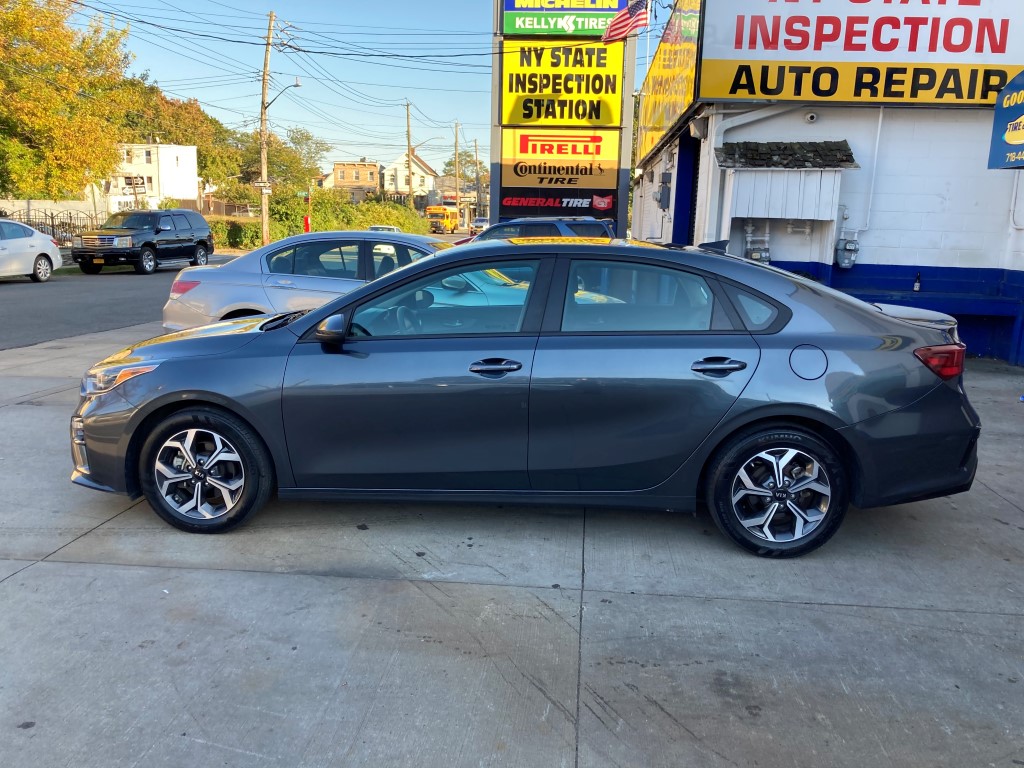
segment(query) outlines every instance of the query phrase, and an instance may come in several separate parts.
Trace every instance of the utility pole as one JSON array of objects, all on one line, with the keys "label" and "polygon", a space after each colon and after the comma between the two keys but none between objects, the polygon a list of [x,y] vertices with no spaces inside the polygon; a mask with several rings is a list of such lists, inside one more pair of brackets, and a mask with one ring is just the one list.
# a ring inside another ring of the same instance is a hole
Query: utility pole
[{"label": "utility pole", "polygon": [[474,138],[475,171],[475,185],[476,207],[475,217],[481,216],[482,205],[481,204],[480,177],[479,155],[478,146],[478,140]]},{"label": "utility pole", "polygon": [[407,172],[408,188],[407,207],[414,208],[413,192],[412,159],[411,125],[410,108],[410,103],[407,99],[406,105],[407,119]]},{"label": "utility pole", "polygon": [[267,148],[268,142],[267,119],[270,56],[275,18],[275,14],[272,10],[269,14],[269,19],[262,78],[262,89],[260,119],[260,157],[261,171],[260,182],[262,244],[267,246],[270,242],[269,213],[269,198]]},{"label": "utility pole", "polygon": [[455,197],[458,226],[461,226],[462,221],[461,212],[460,176],[459,157],[459,124],[457,120],[455,123],[455,162],[454,166],[455,182]]}]

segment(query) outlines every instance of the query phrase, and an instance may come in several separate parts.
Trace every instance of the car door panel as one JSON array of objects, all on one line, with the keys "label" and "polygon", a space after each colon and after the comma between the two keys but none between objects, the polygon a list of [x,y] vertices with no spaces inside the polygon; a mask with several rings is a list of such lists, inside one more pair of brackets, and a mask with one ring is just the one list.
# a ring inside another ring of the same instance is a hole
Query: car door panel
[{"label": "car door panel", "polygon": [[[298,486],[316,488],[486,490],[516,490],[528,488],[527,467],[528,396],[536,336],[352,340],[338,354],[317,343],[299,343],[290,356],[284,382],[283,415],[293,470]],[[469,368],[483,360],[509,360],[522,365],[516,370],[498,374],[472,373]]]},{"label": "car door panel", "polygon": [[314,309],[339,295],[349,292],[363,283],[359,276],[361,242],[354,240],[339,240],[335,241],[320,241],[288,248],[281,252],[268,256],[266,268],[270,270],[262,275],[263,286],[269,303],[274,312],[287,312]]}]

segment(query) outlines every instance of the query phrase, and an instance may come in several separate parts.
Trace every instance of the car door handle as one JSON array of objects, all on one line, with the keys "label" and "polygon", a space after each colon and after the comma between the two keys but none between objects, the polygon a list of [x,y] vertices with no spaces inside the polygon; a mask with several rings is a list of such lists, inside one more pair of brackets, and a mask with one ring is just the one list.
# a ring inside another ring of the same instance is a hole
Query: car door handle
[{"label": "car door handle", "polygon": [[477,374],[493,376],[503,376],[508,373],[520,370],[523,367],[521,362],[511,360],[495,358],[489,358],[483,360],[477,361],[470,365],[469,371]]},{"label": "car door handle", "polygon": [[694,362],[691,366],[691,370],[695,372],[706,374],[710,376],[725,376],[733,372],[744,370],[747,366],[746,362],[722,357],[712,357]]}]

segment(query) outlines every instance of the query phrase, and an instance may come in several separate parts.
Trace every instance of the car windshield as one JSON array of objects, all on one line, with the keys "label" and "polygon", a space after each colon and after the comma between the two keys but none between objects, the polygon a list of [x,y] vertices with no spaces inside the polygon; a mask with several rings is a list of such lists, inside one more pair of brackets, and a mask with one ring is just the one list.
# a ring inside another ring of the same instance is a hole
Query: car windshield
[{"label": "car windshield", "polygon": [[106,222],[102,225],[101,229],[118,229],[122,228],[131,229],[135,229],[146,228],[152,225],[153,218],[152,214],[134,211],[130,212],[122,212],[114,214],[108,218]]}]

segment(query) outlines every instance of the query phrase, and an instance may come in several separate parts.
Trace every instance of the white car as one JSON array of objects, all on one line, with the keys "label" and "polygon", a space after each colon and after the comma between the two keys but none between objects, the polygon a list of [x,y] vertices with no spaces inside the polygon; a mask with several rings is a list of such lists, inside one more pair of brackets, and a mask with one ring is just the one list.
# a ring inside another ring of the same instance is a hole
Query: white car
[{"label": "white car", "polygon": [[62,257],[57,242],[50,237],[22,223],[0,218],[0,277],[23,275],[30,277],[33,282],[46,282],[50,277],[54,268],[62,266]]}]

